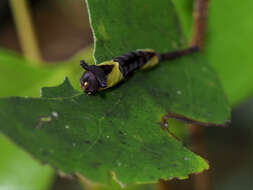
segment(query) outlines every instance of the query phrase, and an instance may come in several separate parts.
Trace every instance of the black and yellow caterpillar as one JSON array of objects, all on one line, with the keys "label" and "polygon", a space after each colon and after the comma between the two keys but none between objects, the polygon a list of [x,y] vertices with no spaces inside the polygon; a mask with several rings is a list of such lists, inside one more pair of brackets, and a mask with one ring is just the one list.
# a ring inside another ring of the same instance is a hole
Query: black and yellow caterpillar
[{"label": "black and yellow caterpillar", "polygon": [[198,51],[198,47],[194,46],[180,51],[170,52],[171,53],[160,54],[154,51],[155,50],[148,49],[132,51],[128,53],[115,58],[112,60],[103,62],[99,64],[95,65],[88,65],[84,60],[80,60],[82,68],[86,70],[81,77],[80,81],[81,87],[85,93],[90,94],[94,94],[98,91],[106,89],[111,87],[117,84],[127,77],[135,71],[141,69],[145,69],[153,67],[163,61],[171,60],[182,56],[191,53]]}]

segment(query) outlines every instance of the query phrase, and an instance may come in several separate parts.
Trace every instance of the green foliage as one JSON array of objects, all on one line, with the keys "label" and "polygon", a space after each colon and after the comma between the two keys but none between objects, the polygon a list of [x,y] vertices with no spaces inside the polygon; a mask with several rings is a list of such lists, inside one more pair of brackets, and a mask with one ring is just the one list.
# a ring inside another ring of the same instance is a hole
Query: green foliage
[{"label": "green foliage", "polygon": [[[1,93],[0,96],[17,96],[15,95],[24,96],[39,96],[40,90],[39,90],[43,83],[46,83],[47,78],[51,77],[53,81],[52,75],[53,76],[55,71],[54,69],[50,69],[32,67],[29,63],[19,56],[18,56],[13,53],[7,52],[3,50],[0,53],[0,66],[1,70],[0,81],[0,89]],[[61,79],[57,78],[54,84],[58,84]]]},{"label": "green foliage", "polygon": [[[75,63],[81,58],[83,54],[90,58],[90,50],[83,52],[75,56],[65,64],[40,67],[33,66],[21,57],[8,51],[1,49],[0,54],[0,68],[1,72],[0,79],[0,97],[7,96],[39,96],[40,90],[42,84],[51,86],[56,84],[63,80],[66,75],[70,77],[75,82],[81,73],[79,65]],[[51,183],[54,173],[51,168],[43,166],[33,159],[25,152],[22,151],[2,135],[0,137],[0,149],[2,152],[0,160],[0,184],[1,188],[18,189],[22,188],[25,189],[29,188],[40,189],[47,189]]]},{"label": "green foliage", "polygon": [[253,30],[250,19],[253,15],[252,9],[251,8],[253,4],[251,0],[246,0],[242,3],[238,1],[233,1],[225,0],[223,1],[210,1],[209,28],[207,37],[206,52],[207,57],[212,63],[218,72],[223,83],[231,103],[236,104],[252,95],[253,91],[252,80],[253,80],[252,69],[253,55],[251,49],[253,42],[253,38],[252,34]]},{"label": "green foliage", "polygon": [[[206,45],[205,50],[205,54],[207,58],[217,71],[222,82],[231,104],[237,104],[252,95],[253,89],[251,82],[253,80],[252,69],[253,54],[251,52],[251,47],[253,43],[252,26],[250,23],[250,18],[252,18],[252,14],[251,8],[253,4],[251,0],[246,0],[242,3],[234,0],[232,4],[230,0],[219,1],[215,0],[214,1],[210,1],[207,27],[207,34],[205,43]],[[173,0],[178,10],[181,10],[180,18],[184,31],[189,38],[191,36],[192,20],[192,1],[187,0],[179,1]]]},{"label": "green foliage", "polygon": [[181,1],[176,0],[172,0],[173,4],[174,4],[176,9],[179,14],[178,13],[178,18],[179,18],[184,35],[188,41],[190,41],[192,37],[192,29],[193,25],[192,20],[193,22],[193,16],[194,0],[179,0]]},{"label": "green foliage", "polygon": [[[207,163],[202,159],[185,148],[176,140],[164,132],[157,123],[163,111],[157,106],[155,102],[148,101],[147,97],[143,96],[144,104],[138,98],[134,98],[129,92],[128,88],[124,87],[116,90],[105,93],[103,96],[91,97],[84,95],[75,95],[67,98],[53,98],[54,94],[57,94],[59,88],[47,90],[47,94],[51,94],[50,98],[42,97],[42,99],[19,98],[1,99],[0,106],[5,111],[0,113],[0,123],[7,123],[0,129],[5,133],[42,161],[47,162],[66,173],[78,172],[90,180],[101,183],[107,183],[109,170],[115,172],[118,179],[125,184],[154,182],[160,178],[166,179],[175,177],[184,178],[190,173],[201,171],[208,168]],[[42,117],[51,117],[51,119],[43,122]],[[10,119],[14,113],[16,118]],[[73,91],[69,85],[69,91]],[[66,80],[64,86],[68,85]]]},{"label": "green foliage", "polygon": [[84,51],[80,52],[72,58],[64,63],[59,64],[57,63],[48,63],[48,65],[44,64],[44,66],[33,65],[20,56],[2,49],[0,52],[0,67],[1,71],[0,80],[0,97],[13,96],[25,96],[40,97],[40,88],[43,86],[54,86],[60,84],[67,75],[74,86],[79,89],[79,79],[82,72],[79,65],[79,60],[85,56],[88,61],[92,61],[91,58],[91,48],[89,48]]},{"label": "green foliage", "polygon": [[[43,166],[39,163],[33,159],[26,153],[22,151],[6,138],[2,135],[0,135],[0,148],[1,152],[0,163],[0,188],[7,189],[17,190],[22,189],[32,188],[41,189],[45,189],[49,187],[53,178],[53,170],[47,166],[48,167]],[[4,50],[0,50],[0,67],[1,71],[0,80],[0,96],[21,95],[25,95],[28,91],[32,88],[36,88],[36,84],[44,77],[49,75],[45,72],[41,71],[32,67],[24,60],[18,56]],[[39,87],[37,87],[36,94],[40,93],[39,92]]]},{"label": "green foliage", "polygon": [[[186,178],[188,174],[200,172],[208,168],[208,164],[201,158],[182,146],[182,144],[160,128],[159,123],[163,115],[168,112],[179,114],[204,123],[223,124],[229,119],[229,109],[223,91],[215,73],[206,62],[205,58],[199,55],[191,55],[181,59],[163,64],[154,69],[144,72],[138,72],[125,83],[114,88],[100,93],[96,96],[87,96],[73,89],[67,78],[62,85],[54,88],[42,88],[42,98],[5,98],[0,100],[0,123],[5,123],[0,130],[41,161],[46,162],[68,174],[75,172],[85,176],[89,180],[100,183],[107,183],[109,179],[109,173],[114,174],[121,183],[126,184],[136,183],[137,184],[155,182],[160,178],[169,179],[176,177],[181,179]],[[177,48],[182,48],[184,39],[177,21],[177,15],[170,1],[159,1],[155,2],[150,0],[134,1],[103,1],[94,0],[88,1],[93,28],[96,39],[95,59],[100,62],[134,49],[151,48],[161,52],[171,51]],[[75,81],[74,86],[78,86],[81,68],[74,75],[63,73],[70,76],[71,80]],[[54,72],[56,78],[63,75]],[[77,71],[76,66],[68,72]],[[159,10],[153,15],[154,9]],[[169,122],[169,126],[176,123]]]},{"label": "green foliage", "polygon": [[[102,0],[88,0],[88,4],[93,31],[96,40],[95,59],[99,62],[112,59],[114,57],[135,49],[150,48],[160,52],[168,52],[182,47],[182,42],[184,38],[181,32],[176,13],[171,1],[137,1],[132,0],[128,1],[122,1],[114,0],[108,1]],[[159,67],[147,72],[138,73],[139,77],[135,79],[131,78],[126,84],[122,84],[124,90],[130,88],[125,91],[133,91],[135,97],[139,97],[141,102],[141,97],[147,95],[152,102],[156,102],[159,106],[164,108],[164,113],[169,112],[180,114],[195,120],[208,123],[224,124],[229,118],[229,108],[222,89],[215,73],[210,67],[202,56],[198,55],[191,55],[178,60],[164,63]],[[159,11],[152,14],[155,9]]]},{"label": "green foliage", "polygon": [[1,152],[0,163],[0,188],[3,189],[19,190],[22,189],[34,189],[43,190],[49,187],[53,178],[53,171],[47,166],[42,167],[40,163],[37,162],[30,158],[28,154],[22,151],[15,146],[4,137],[0,134],[0,148]]},{"label": "green foliage", "polygon": [[184,43],[184,39],[178,21],[176,12],[170,0],[168,1],[153,1],[149,0],[145,1],[141,0],[137,1],[133,0],[125,1],[119,1],[115,0],[109,1],[101,0],[88,0],[88,6],[96,45],[95,52],[95,58],[98,63],[103,61],[108,60],[132,50],[150,48],[162,53],[181,48]]}]

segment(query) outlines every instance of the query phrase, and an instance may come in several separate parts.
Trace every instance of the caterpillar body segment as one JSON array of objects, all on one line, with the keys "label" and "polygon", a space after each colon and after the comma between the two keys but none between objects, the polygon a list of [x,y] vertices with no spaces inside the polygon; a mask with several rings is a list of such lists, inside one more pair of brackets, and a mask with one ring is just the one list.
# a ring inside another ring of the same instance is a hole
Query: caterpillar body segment
[{"label": "caterpillar body segment", "polygon": [[184,50],[163,54],[159,54],[152,49],[148,49],[132,51],[123,55],[117,57],[112,60],[103,62],[99,64],[95,65],[89,65],[82,60],[81,65],[85,71],[81,77],[80,81],[81,87],[85,93],[90,94],[94,94],[98,91],[106,89],[114,86],[130,75],[135,71],[154,67],[158,64],[163,61],[174,59],[193,52],[197,51],[199,49],[196,47],[191,47]]},{"label": "caterpillar body segment", "polygon": [[142,50],[132,51],[128,53],[121,56],[115,58],[114,61],[119,63],[120,69],[124,77],[126,77],[130,74],[134,72],[136,70],[148,68],[154,66],[159,63],[159,59],[158,57],[159,55],[154,51],[150,49],[144,49],[146,50]]},{"label": "caterpillar body segment", "polygon": [[[115,85],[121,81],[125,78],[122,72],[121,73],[121,68],[119,63],[113,60],[109,61],[107,61],[97,65],[97,66],[101,68],[105,71],[106,81],[106,87],[104,88],[99,88],[99,90],[101,90],[109,88]],[[106,66],[109,69],[111,70],[106,70]],[[107,71],[109,72],[106,72]]]}]

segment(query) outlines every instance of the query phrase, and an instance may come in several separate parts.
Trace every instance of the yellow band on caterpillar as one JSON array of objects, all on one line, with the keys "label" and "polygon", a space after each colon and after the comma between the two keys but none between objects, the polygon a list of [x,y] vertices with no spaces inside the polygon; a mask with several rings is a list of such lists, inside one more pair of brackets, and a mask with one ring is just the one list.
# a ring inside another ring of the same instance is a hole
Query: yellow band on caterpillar
[{"label": "yellow band on caterpillar", "polygon": [[155,66],[159,63],[159,59],[158,56],[153,56],[147,63],[140,68],[140,69],[144,70],[142,69],[147,69]]},{"label": "yellow band on caterpillar", "polygon": [[[148,62],[140,68],[141,70],[150,68],[155,66],[159,63],[159,59],[157,55],[155,55],[149,60],[148,61]],[[149,52],[151,53],[155,53],[155,51],[151,49],[140,49],[139,51]]]},{"label": "yellow band on caterpillar", "polygon": [[[124,78],[119,68],[119,63],[112,60],[110,61],[103,62],[97,65],[97,66],[108,65],[113,66],[112,70],[107,76],[106,85],[107,83],[106,88],[102,88],[105,89],[109,88],[117,84],[118,83]],[[101,90],[103,89],[98,89]]]}]

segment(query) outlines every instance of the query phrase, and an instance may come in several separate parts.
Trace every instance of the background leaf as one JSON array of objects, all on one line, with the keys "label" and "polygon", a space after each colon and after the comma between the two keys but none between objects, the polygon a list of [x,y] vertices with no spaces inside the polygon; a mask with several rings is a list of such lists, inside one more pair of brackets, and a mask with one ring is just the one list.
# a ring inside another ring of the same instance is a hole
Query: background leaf
[{"label": "background leaf", "polygon": [[88,61],[92,62],[91,54],[92,48],[88,48],[81,51],[74,56],[70,59],[60,64],[56,63],[46,64],[40,66],[36,65],[32,65],[26,60],[20,56],[5,50],[0,51],[0,67],[1,71],[0,80],[0,97],[13,96],[25,96],[40,97],[40,88],[43,86],[53,86],[57,85],[62,82],[65,77],[68,76],[73,85],[76,89],[80,89],[79,79],[82,72],[80,68],[79,62],[81,58],[85,57]]},{"label": "background leaf", "polygon": [[[205,55],[217,71],[222,82],[231,104],[237,104],[252,95],[253,91],[253,87],[251,83],[253,76],[251,72],[253,56],[251,52],[251,48],[253,43],[252,29],[253,30],[251,18],[253,14],[251,10],[253,3],[251,0],[246,0],[242,3],[234,0],[232,4],[229,0],[220,1],[214,0],[209,3],[208,26],[206,40]],[[189,40],[192,32],[192,11],[193,1],[184,0],[182,1],[173,1],[180,12],[180,20],[183,26],[184,32],[188,37]]]},{"label": "background leaf", "polygon": [[53,173],[52,169],[47,166],[43,166],[38,162],[31,159],[29,155],[16,147],[15,145],[10,142],[2,135],[0,135],[0,148],[1,152],[0,163],[0,188],[3,189],[17,190],[24,189],[33,189],[42,190],[47,189],[51,185],[53,178]]},{"label": "background leaf", "polygon": [[[253,6],[253,2],[249,0],[244,1],[243,3],[235,2],[232,3],[228,0],[223,1],[211,1],[209,18],[209,27],[205,55],[206,53],[208,59],[212,62],[218,73],[223,83],[231,103],[234,104],[238,103],[252,95],[253,91],[253,87],[251,81],[253,80],[252,69],[253,53],[252,55],[251,49],[253,42],[253,38],[252,34],[253,30],[251,19],[253,15],[251,8]],[[223,43],[220,43],[221,39]]]},{"label": "background leaf", "polygon": [[[29,189],[29,188],[41,190],[47,189],[51,184],[54,176],[54,172],[51,168],[47,166],[43,166],[32,158],[30,155],[23,151],[1,134],[0,137],[0,148],[1,152],[0,165],[0,189],[10,189],[12,190]],[[45,77],[49,76],[49,73],[41,72],[38,68],[37,70],[29,65],[29,63],[19,56],[15,54],[5,50],[1,49],[0,54],[0,67],[1,71],[0,80],[0,96],[21,95],[25,95],[28,89],[35,88],[36,94],[40,93],[39,92],[39,88],[36,89],[35,84],[40,82]],[[28,95],[34,95],[33,93]]]}]

